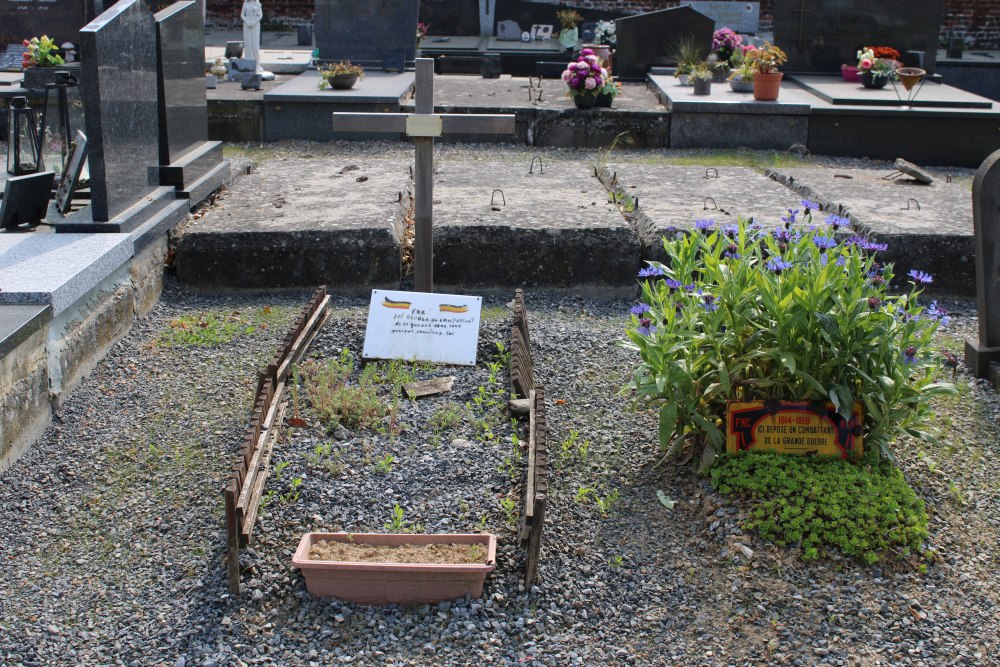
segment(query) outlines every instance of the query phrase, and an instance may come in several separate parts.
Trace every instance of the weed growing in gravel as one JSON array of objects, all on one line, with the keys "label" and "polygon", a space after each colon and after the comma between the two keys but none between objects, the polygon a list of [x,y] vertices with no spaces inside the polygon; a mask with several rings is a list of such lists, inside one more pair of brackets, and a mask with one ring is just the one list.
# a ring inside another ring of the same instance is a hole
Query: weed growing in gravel
[{"label": "weed growing in gravel", "polygon": [[404,511],[400,505],[396,503],[391,511],[390,520],[382,526],[388,531],[394,533],[414,533],[423,532],[423,526],[420,524],[414,524],[406,520]]},{"label": "weed growing in gravel", "polygon": [[608,562],[609,566],[613,569],[618,569],[622,567],[623,561],[623,557],[620,555],[616,555],[609,558]]},{"label": "weed growing in gravel", "polygon": [[334,450],[331,442],[315,445],[313,453],[304,455],[306,459],[312,466],[321,467],[329,474],[333,477],[339,476],[344,470],[344,466],[340,460],[344,454],[341,449]]},{"label": "weed growing in gravel", "polygon": [[389,453],[386,453],[383,457],[376,461],[375,466],[376,473],[377,472],[384,475],[389,473],[393,464],[396,462],[396,457]]},{"label": "weed growing in gravel", "polygon": [[447,402],[435,410],[428,419],[426,426],[435,433],[440,434],[457,426],[462,423],[464,412],[462,406],[454,402]]},{"label": "weed growing in gravel", "polygon": [[561,443],[556,462],[556,468],[562,469],[570,465],[575,455],[579,458],[581,462],[586,462],[589,454],[590,441],[586,439],[581,440],[579,432],[575,429],[571,429],[568,435]]},{"label": "weed growing in gravel", "polygon": [[584,503],[588,501],[588,500],[594,492],[594,488],[582,485],[577,488],[574,498],[575,503]]},{"label": "weed growing in gravel", "polygon": [[512,424],[513,431],[510,437],[511,443],[511,450],[505,457],[503,462],[497,467],[498,472],[505,473],[515,482],[520,476],[523,458],[522,441],[518,436],[516,431],[517,427],[517,421],[512,419],[513,425]]},{"label": "weed growing in gravel", "polygon": [[519,518],[517,511],[517,503],[513,498],[506,496],[499,500],[499,504],[503,513],[506,524],[513,530],[517,527]]},{"label": "weed growing in gravel", "polygon": [[745,525],[781,545],[801,545],[803,560],[819,558],[823,549],[834,547],[871,565],[890,554],[902,557],[922,553],[923,544],[928,535],[928,519],[923,503],[907,484],[901,472],[887,461],[861,466],[837,459],[793,457],[775,454],[748,452],[737,456],[725,455],[711,473],[711,482],[721,494],[734,494],[749,502]]},{"label": "weed growing in gravel", "polygon": [[361,428],[377,426],[381,417],[386,414],[386,408],[378,397],[377,390],[370,376],[363,375],[358,385],[349,385],[348,380],[354,368],[354,357],[346,348],[339,357],[329,359],[325,364],[315,360],[307,360],[300,367],[304,383],[313,407],[324,424],[331,427],[339,423],[349,428]]},{"label": "weed growing in gravel", "polygon": [[196,315],[185,315],[170,321],[166,330],[160,333],[159,344],[166,347],[206,347],[227,344],[240,335],[253,335],[256,331],[282,324],[287,318],[286,314],[278,309],[267,307],[247,312],[235,310],[223,313],[215,312],[207,312]]},{"label": "weed growing in gravel", "polygon": [[620,495],[618,489],[614,489],[602,498],[602,497],[595,494],[594,497],[595,502],[599,511],[603,517],[608,517],[619,500]]},{"label": "weed growing in gravel", "polygon": [[290,480],[289,484],[288,491],[280,496],[280,500],[285,503],[289,503],[289,504],[297,502],[300,496],[300,492],[299,488],[303,481],[301,477],[295,477]]}]

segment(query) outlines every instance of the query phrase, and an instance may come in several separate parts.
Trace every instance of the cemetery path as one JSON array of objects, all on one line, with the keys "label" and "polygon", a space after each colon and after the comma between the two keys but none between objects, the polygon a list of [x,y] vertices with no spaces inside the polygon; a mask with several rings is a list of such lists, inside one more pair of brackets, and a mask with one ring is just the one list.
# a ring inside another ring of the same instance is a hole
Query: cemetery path
[{"label": "cemetery path", "polygon": [[[618,394],[635,360],[618,345],[629,302],[595,302],[543,293],[527,294],[536,375],[548,394],[553,484],[542,551],[541,581],[528,591],[519,586],[522,564],[498,500],[521,488],[504,467],[512,453],[508,426],[497,426],[495,442],[472,437],[435,442],[423,424],[434,403],[423,404],[390,450],[381,434],[369,436],[370,452],[351,433],[330,435],[346,466],[325,475],[305,467],[317,443],[295,434],[277,446],[291,464],[268,488],[284,494],[292,473],[304,476],[302,498],[269,504],[248,559],[241,602],[226,593],[221,487],[249,411],[254,369],[272,353],[288,319],[305,297],[207,297],[183,291],[171,280],[161,302],[110,354],[66,403],[60,419],[35,447],[0,477],[0,662],[12,665],[216,665],[275,664],[455,665],[484,664],[588,665],[817,664],[970,665],[999,664],[1000,535],[997,395],[960,374],[961,396],[937,405],[942,431],[941,447],[899,443],[900,464],[932,513],[931,545],[942,557],[923,574],[908,566],[867,567],[837,556],[811,563],[741,531],[738,511],[686,467],[673,464],[656,467],[655,415],[630,411],[629,398]],[[309,527],[381,528],[390,499],[405,506],[405,519],[430,529],[474,529],[480,521],[501,537],[498,571],[488,580],[483,599],[416,608],[364,608],[309,596],[288,563],[298,535]],[[333,295],[333,315],[314,348],[326,354],[361,346],[366,300]],[[469,399],[487,378],[492,341],[506,335],[505,299],[488,299],[478,369],[456,370],[455,403]],[[239,336],[207,347],[156,344],[209,330],[205,313],[229,315]],[[970,302],[944,303],[957,317],[939,340],[951,349],[975,330]],[[396,453],[386,476],[372,470],[385,452]],[[659,490],[678,503],[671,512],[656,499]]]}]

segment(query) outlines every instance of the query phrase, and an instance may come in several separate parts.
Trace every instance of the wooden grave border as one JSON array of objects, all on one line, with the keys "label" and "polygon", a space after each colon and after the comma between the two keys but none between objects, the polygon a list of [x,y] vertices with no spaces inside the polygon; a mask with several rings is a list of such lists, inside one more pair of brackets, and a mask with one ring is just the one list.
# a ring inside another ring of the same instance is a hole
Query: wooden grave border
[{"label": "wooden grave border", "polygon": [[259,371],[256,395],[249,425],[245,431],[242,443],[224,490],[227,539],[227,574],[230,592],[239,594],[240,582],[239,549],[248,545],[258,514],[262,494],[268,476],[270,459],[285,412],[284,393],[291,366],[301,360],[309,345],[329,316],[328,308],[329,298],[324,285],[315,292],[291,326],[275,355],[265,368]]},{"label": "wooden grave border", "polygon": [[510,349],[510,373],[511,391],[521,398],[529,398],[529,394],[535,384],[533,362],[530,347],[530,339],[527,312],[525,306],[523,289],[518,288],[515,292],[513,303],[513,320]]}]

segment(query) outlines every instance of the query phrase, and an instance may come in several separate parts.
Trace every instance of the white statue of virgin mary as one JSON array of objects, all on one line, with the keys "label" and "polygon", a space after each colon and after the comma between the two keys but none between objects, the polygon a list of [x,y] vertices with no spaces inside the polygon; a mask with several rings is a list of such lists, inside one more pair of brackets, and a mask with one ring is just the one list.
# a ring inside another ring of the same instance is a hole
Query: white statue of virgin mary
[{"label": "white statue of virgin mary", "polygon": [[245,0],[242,7],[241,16],[243,23],[244,51],[242,56],[246,59],[253,59],[256,63],[256,71],[262,74],[263,80],[269,80],[274,78],[273,74],[264,70],[262,66],[260,51],[261,31],[261,22],[263,18],[263,10],[259,0]]}]

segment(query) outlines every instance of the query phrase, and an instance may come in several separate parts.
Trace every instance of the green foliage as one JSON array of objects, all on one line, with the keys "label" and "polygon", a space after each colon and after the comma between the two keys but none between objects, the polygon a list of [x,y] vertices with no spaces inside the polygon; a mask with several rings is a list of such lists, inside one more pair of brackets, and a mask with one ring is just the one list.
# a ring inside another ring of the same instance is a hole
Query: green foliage
[{"label": "green foliage", "polygon": [[378,397],[377,389],[371,375],[363,375],[358,385],[349,385],[348,380],[354,368],[354,358],[346,348],[338,358],[331,358],[324,364],[316,360],[308,360],[301,365],[300,370],[313,407],[325,425],[329,426],[340,423],[349,428],[374,427],[388,410]]},{"label": "green foliage", "polygon": [[383,474],[388,474],[391,470],[392,465],[396,462],[396,458],[391,454],[387,453],[375,463],[375,468],[378,473]]},{"label": "green foliage", "polygon": [[619,499],[620,495],[618,489],[612,489],[606,496],[602,497],[595,494],[594,498],[598,509],[602,516],[606,517],[609,516]]},{"label": "green foliage", "polygon": [[499,500],[500,507],[503,512],[505,521],[510,529],[516,529],[519,519],[517,511],[517,504],[515,500],[509,497],[504,497]]},{"label": "green foliage", "polygon": [[557,456],[556,465],[557,469],[563,469],[572,463],[574,457],[578,457],[581,462],[586,462],[589,454],[590,441],[587,439],[580,439],[580,435],[577,430],[571,429],[568,435],[562,442]]},{"label": "green foliage", "polygon": [[[938,360],[931,349],[931,338],[944,314],[935,307],[921,307],[916,284],[907,294],[888,295],[893,268],[877,261],[876,247],[857,237],[836,243],[833,228],[795,228],[790,221],[771,234],[745,222],[714,231],[712,221],[698,221],[705,229],[664,239],[668,264],[652,263],[647,272],[662,272],[663,277],[642,282],[642,303],[632,309],[626,345],[640,352],[641,361],[630,384],[644,406],[659,409],[659,441],[668,454],[678,453],[689,438],[706,443],[702,467],[708,467],[725,445],[721,425],[728,400],[830,400],[846,419],[856,401],[863,403],[865,449],[890,456],[888,447],[900,434],[929,438],[920,428],[928,421],[930,397],[955,391],[950,384],[936,382]],[[802,223],[813,223],[808,213]],[[846,219],[831,217],[841,225]]]},{"label": "green foliage", "polygon": [[169,322],[168,328],[159,335],[159,344],[166,347],[208,347],[226,344],[238,337],[252,335],[258,331],[283,322],[285,318],[283,313],[269,307],[247,312],[233,311],[223,313],[211,312],[182,316]]},{"label": "green foliage", "polygon": [[463,409],[461,405],[453,402],[447,402],[435,410],[429,418],[427,422],[427,427],[437,434],[453,428],[461,424],[463,417]]},{"label": "green foliage", "polygon": [[404,511],[397,502],[391,511],[390,520],[384,524],[383,528],[392,533],[412,533],[423,532],[423,526],[419,524],[414,524],[406,520]]},{"label": "green foliage", "polygon": [[735,494],[749,502],[749,511],[744,520],[746,527],[756,530],[765,538],[785,546],[800,546],[804,560],[819,558],[823,549],[834,548],[872,565],[891,553],[902,557],[923,553],[922,546],[928,535],[928,519],[923,503],[908,485],[899,469],[885,460],[864,466],[837,459],[789,456],[780,454],[751,452],[739,455],[724,455],[711,472],[711,482],[721,494]]},{"label": "green foliage", "polygon": [[327,443],[315,445],[313,454],[306,454],[305,457],[308,462],[315,466],[324,468],[332,477],[340,476],[344,469],[344,465],[340,460],[343,454],[341,449],[334,450],[331,442],[325,442]]}]

